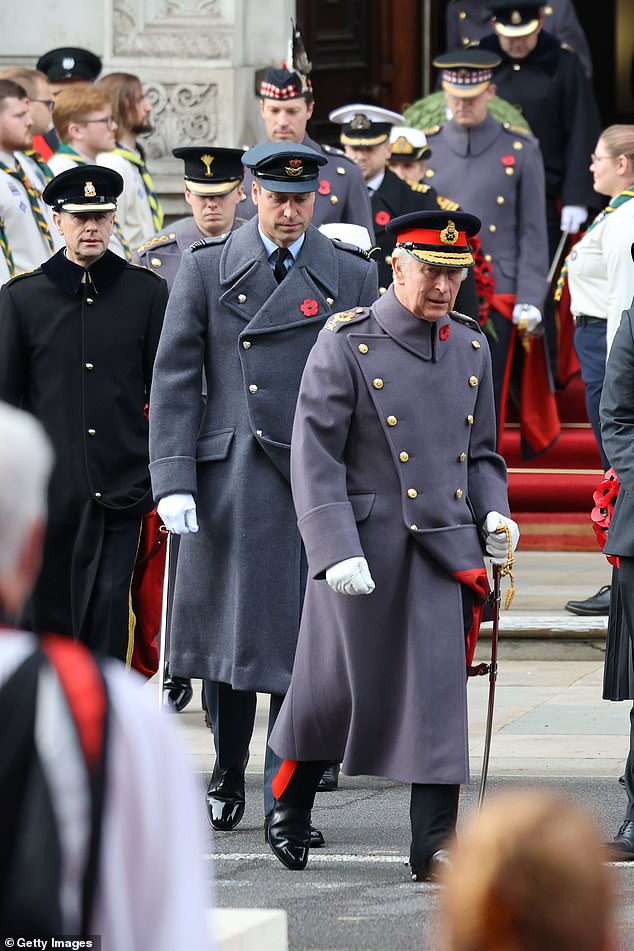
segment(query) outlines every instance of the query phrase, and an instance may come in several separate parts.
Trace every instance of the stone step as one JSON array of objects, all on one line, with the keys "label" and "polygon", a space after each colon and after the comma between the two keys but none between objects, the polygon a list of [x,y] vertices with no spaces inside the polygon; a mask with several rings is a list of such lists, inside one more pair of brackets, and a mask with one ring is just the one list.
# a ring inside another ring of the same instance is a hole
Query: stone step
[{"label": "stone step", "polygon": [[[584,640],[605,640],[608,620],[607,616],[577,616],[564,612],[544,612],[514,611],[506,612],[502,610],[500,616],[500,638],[530,638]],[[491,638],[492,622],[482,624],[480,637]]]},{"label": "stone step", "polygon": [[209,911],[209,922],[210,930],[215,940],[216,951],[288,951],[288,932],[286,911],[278,909],[227,908],[216,908]]}]

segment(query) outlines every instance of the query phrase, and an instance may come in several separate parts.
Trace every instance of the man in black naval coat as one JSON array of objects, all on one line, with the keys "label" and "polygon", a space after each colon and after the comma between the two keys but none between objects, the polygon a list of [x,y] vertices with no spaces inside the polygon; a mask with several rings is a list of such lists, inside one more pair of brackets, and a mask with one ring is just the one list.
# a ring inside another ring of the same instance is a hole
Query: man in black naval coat
[{"label": "man in black naval coat", "polygon": [[[392,154],[390,135],[393,126],[405,120],[400,114],[379,107],[363,104],[352,104],[330,111],[329,120],[342,126],[340,138],[347,154],[360,168],[371,200],[374,229],[378,251],[373,256],[377,261],[379,273],[379,292],[383,295],[392,281],[391,255],[397,239],[386,227],[393,218],[422,211],[457,210],[458,205],[445,199],[439,200],[435,190],[429,185],[402,179],[390,169],[389,164]],[[459,292],[456,309],[477,320],[479,316],[479,303],[473,274],[469,273]],[[426,158],[431,154],[431,149],[427,149]]]},{"label": "man in black naval coat", "polygon": [[32,272],[15,277],[0,291],[0,399],[27,409],[42,422],[55,447],[56,461],[49,492],[49,516],[41,573],[29,606],[26,621],[35,631],[52,631],[76,637],[95,651],[129,661],[133,651],[129,596],[142,518],[153,507],[148,468],[148,425],[145,411],[167,298],[167,284],[150,271],[136,267],[108,250],[122,178],[114,171],[92,165],[81,165],[58,174],[45,188],[43,198],[54,210],[54,221],[67,246]]},{"label": "man in black naval coat", "polygon": [[[300,143],[320,153],[327,161],[320,175],[319,188],[315,196],[313,223],[316,227],[330,223],[341,222],[360,225],[373,237],[372,214],[368,195],[358,168],[341,150],[318,143],[307,135],[307,124],[314,111],[314,97],[310,78],[299,69],[271,68],[265,72],[259,91],[262,117],[268,142]],[[250,195],[251,173],[247,168],[244,185],[247,197],[240,210],[241,215],[248,218],[257,214]]]},{"label": "man in black naval coat", "polygon": [[575,52],[544,29],[543,3],[527,0],[518,5],[514,0],[492,0],[490,5],[495,15],[493,23],[494,32],[480,40],[478,48],[497,54],[502,60],[493,72],[498,94],[521,111],[539,142],[545,169],[550,258],[554,254],[562,231],[577,233],[588,215],[588,208],[597,203],[589,167],[589,159],[601,131],[601,121],[591,82],[585,74],[579,58]]}]

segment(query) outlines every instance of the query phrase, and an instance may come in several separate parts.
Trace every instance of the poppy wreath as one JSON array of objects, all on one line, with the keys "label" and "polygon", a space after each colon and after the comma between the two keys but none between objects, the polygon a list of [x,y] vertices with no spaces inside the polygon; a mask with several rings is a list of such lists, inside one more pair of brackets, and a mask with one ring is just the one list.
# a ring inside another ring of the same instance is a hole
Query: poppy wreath
[{"label": "poppy wreath", "polygon": [[[614,509],[614,505],[619,492],[620,487],[618,478],[614,470],[611,468],[606,472],[604,477],[593,494],[593,500],[595,504],[591,512],[592,525],[600,548],[603,549],[607,541],[609,527]],[[619,564],[619,556],[606,555],[608,562],[618,568]]]},{"label": "poppy wreath", "polygon": [[300,307],[301,312],[306,316],[313,316],[317,314],[319,309],[319,306],[316,300],[309,299],[305,299]]}]

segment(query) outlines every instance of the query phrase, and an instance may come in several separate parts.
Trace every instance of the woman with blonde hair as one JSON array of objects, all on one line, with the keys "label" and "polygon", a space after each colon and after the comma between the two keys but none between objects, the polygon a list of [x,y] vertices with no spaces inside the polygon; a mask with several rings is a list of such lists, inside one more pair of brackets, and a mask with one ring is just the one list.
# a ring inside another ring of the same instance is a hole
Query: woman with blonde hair
[{"label": "woman with blonde hair", "polygon": [[541,791],[524,791],[504,794],[487,802],[483,810],[469,822],[454,853],[453,869],[448,873],[442,909],[445,944],[451,951],[606,951],[614,947],[612,918],[614,902],[612,872],[605,862],[605,854],[593,823],[581,807]]}]

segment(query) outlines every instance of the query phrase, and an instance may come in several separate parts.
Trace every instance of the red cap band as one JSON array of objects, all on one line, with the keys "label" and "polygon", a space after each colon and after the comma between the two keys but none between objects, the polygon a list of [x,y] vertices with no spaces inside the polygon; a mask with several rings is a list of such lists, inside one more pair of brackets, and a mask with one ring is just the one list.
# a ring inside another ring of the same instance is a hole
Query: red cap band
[{"label": "red cap band", "polygon": [[441,234],[445,233],[446,229],[411,229],[397,233],[397,241],[402,244],[408,243],[438,246],[444,244],[449,248],[467,248],[466,232],[462,231],[457,232],[459,238],[454,242],[441,239]]}]

